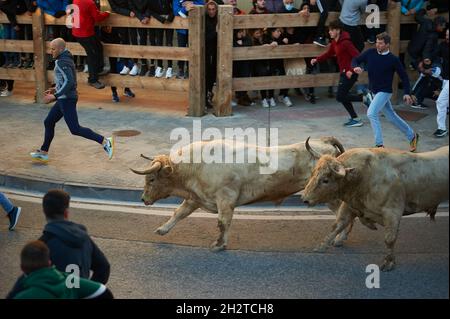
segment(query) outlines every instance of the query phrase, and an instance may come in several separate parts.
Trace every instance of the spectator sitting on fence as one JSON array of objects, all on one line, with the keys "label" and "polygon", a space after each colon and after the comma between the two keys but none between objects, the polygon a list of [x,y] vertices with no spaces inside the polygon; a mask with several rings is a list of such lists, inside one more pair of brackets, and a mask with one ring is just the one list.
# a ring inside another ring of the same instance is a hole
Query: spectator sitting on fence
[{"label": "spectator sitting on fence", "polygon": [[[43,199],[43,207],[44,213],[47,223],[44,228],[43,233],[39,240],[45,243],[50,248],[50,258],[54,266],[60,271],[65,272],[68,265],[76,265],[79,267],[80,277],[92,280],[103,284],[107,283],[110,273],[110,265],[107,259],[103,253],[88,234],[85,226],[69,221],[69,215],[70,195],[62,190],[50,190],[45,195]],[[23,289],[21,286],[21,277],[7,297],[12,299],[17,293]],[[89,275],[92,270],[92,276]]]},{"label": "spectator sitting on fence", "polygon": [[442,86],[441,67],[436,62],[431,60],[431,58],[426,58],[418,64],[419,77],[412,89],[413,104],[411,104],[411,108],[422,109],[426,109],[427,107],[423,102],[426,97],[435,101],[439,97],[439,92]]},{"label": "spectator sitting on fence", "polygon": [[309,4],[310,10],[316,12],[317,10],[320,14],[319,20],[317,25],[316,36],[313,43],[324,48],[327,44],[325,30],[325,24],[328,17],[328,13],[335,10],[339,0],[306,0],[303,2]]},{"label": "spectator sitting on fence", "polygon": [[[233,61],[233,77],[250,77],[251,75],[252,66],[251,61],[241,60],[243,61]],[[252,46],[252,39],[247,33],[246,29],[236,29],[233,33],[233,47],[245,47]],[[237,104],[245,106],[249,106],[255,104],[248,95],[247,91],[237,91],[235,92]]]},{"label": "spectator sitting on fence", "polygon": [[[30,242],[24,246],[21,252],[21,268],[24,274],[21,278],[20,285],[22,288],[14,297],[14,299],[112,299],[113,296],[110,290],[100,283],[83,278],[79,278],[75,274],[62,272],[51,266],[51,262],[49,249],[46,244],[38,240]],[[73,284],[73,287],[68,284],[69,283]]]},{"label": "spectator sitting on fence", "polygon": [[407,51],[411,58],[411,62],[410,67],[413,69],[417,69],[419,62],[425,57],[432,57],[434,52],[438,46],[438,42],[439,34],[445,30],[446,26],[446,19],[440,15],[436,17],[432,20],[426,17],[426,12],[423,8],[417,14],[415,18],[419,26],[417,33],[411,40],[408,44]]},{"label": "spectator sitting on fence", "polygon": [[[101,28],[101,42],[108,43],[117,44],[121,43],[120,34],[117,28],[106,26]],[[109,57],[110,73],[117,74],[118,72],[118,58],[114,57]],[[117,92],[117,87],[111,85],[112,97],[112,101],[118,103],[116,102],[121,102]],[[129,87],[125,87],[124,92],[124,96],[133,98],[136,96]]]},{"label": "spectator sitting on fence", "polygon": [[98,80],[98,77],[107,74],[108,72],[104,70],[103,51],[103,47],[98,35],[96,35],[94,28],[96,22],[100,22],[108,18],[110,14],[109,12],[100,12],[93,0],[73,0],[73,4],[79,6],[79,26],[74,25],[72,29],[72,34],[86,51],[89,75],[88,80],[89,85],[97,89],[102,89],[106,86]]},{"label": "spectator sitting on fence", "polygon": [[250,11],[249,14],[270,14],[271,12],[266,8],[265,4],[265,0],[252,0],[253,7]]}]

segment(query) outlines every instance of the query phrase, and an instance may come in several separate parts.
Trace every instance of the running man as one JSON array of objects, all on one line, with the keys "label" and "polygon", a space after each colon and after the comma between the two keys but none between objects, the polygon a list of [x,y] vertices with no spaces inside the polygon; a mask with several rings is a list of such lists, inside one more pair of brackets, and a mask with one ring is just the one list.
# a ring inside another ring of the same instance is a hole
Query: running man
[{"label": "running man", "polygon": [[63,117],[72,134],[92,140],[102,145],[110,160],[113,156],[114,152],[114,142],[113,137],[106,138],[94,132],[90,129],[79,125],[76,107],[78,98],[77,89],[77,83],[75,65],[71,53],[67,50],[65,41],[61,38],[56,38],[50,44],[52,56],[55,60],[54,77],[56,86],[44,92],[44,103],[48,104],[56,100],[56,102],[48,114],[44,122],[45,130],[44,142],[39,150],[30,153],[32,159],[43,163],[47,163],[49,158],[48,153],[54,134],[55,124]]},{"label": "running man", "polygon": [[397,72],[401,79],[404,90],[404,94],[403,99],[405,103],[412,104],[412,99],[410,95],[410,84],[408,76],[399,58],[391,53],[389,50],[391,38],[386,31],[376,36],[376,48],[372,48],[365,51],[353,60],[352,66],[354,67],[353,71],[358,74],[362,74],[363,69],[357,65],[364,63],[368,68],[369,86],[374,96],[367,112],[374,134],[376,147],[384,147],[382,132],[379,118],[379,114],[382,110],[388,120],[394,124],[398,129],[406,135],[410,144],[409,152],[416,152],[419,136],[394,110],[390,100],[393,90],[392,91],[394,73]]}]

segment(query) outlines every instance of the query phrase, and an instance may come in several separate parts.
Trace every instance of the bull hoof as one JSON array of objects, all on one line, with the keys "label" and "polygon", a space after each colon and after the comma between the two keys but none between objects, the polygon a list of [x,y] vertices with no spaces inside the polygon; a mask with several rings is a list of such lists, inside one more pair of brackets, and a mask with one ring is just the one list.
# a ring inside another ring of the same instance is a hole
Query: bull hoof
[{"label": "bull hoof", "polygon": [[385,272],[392,271],[395,267],[395,262],[393,261],[384,261],[384,262],[380,267],[381,271]]},{"label": "bull hoof", "polygon": [[317,253],[322,253],[326,252],[327,248],[327,247],[322,245],[317,247],[316,247],[313,251]]},{"label": "bull hoof", "polygon": [[338,239],[340,240],[336,240],[333,242],[333,246],[336,247],[342,247],[344,243],[344,239]]},{"label": "bull hoof", "polygon": [[215,241],[211,246],[210,248],[212,252],[217,252],[222,251],[226,249],[226,245],[222,244],[223,245],[218,245],[217,241],[216,243]]},{"label": "bull hoof", "polygon": [[161,227],[160,227],[154,231],[157,234],[162,236],[168,233],[168,230],[165,229]]}]

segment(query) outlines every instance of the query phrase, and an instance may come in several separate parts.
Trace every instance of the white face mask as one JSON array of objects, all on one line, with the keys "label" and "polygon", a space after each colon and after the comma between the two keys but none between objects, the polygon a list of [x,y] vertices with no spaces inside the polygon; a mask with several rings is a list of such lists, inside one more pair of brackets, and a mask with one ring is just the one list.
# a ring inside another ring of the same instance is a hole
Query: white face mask
[{"label": "white face mask", "polygon": [[293,4],[289,3],[290,4],[285,4],[285,7],[287,11],[291,11],[293,8],[294,7]]}]

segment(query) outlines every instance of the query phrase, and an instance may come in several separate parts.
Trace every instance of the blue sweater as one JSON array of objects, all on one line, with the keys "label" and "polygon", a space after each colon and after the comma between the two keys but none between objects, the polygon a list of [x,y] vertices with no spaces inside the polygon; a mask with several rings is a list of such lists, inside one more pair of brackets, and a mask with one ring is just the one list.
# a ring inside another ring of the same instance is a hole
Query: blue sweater
[{"label": "blue sweater", "polygon": [[377,49],[373,48],[365,51],[357,57],[354,58],[352,62],[352,67],[357,67],[363,63],[367,66],[369,79],[369,86],[372,92],[375,94],[379,92],[392,93],[392,89],[394,73],[397,72],[401,79],[403,86],[404,94],[410,94],[410,84],[408,76],[399,58],[391,53],[383,55],[378,53]]}]

